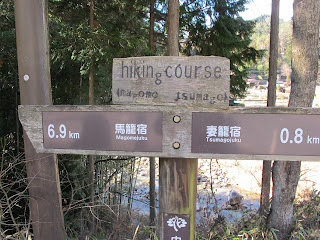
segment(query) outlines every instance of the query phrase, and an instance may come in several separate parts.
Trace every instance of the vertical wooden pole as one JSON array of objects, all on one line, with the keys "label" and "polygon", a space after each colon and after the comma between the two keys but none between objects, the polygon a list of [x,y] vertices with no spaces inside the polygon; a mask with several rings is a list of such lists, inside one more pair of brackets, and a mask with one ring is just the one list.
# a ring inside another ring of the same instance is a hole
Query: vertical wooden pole
[{"label": "vertical wooden pole", "polygon": [[[14,0],[15,10],[16,33],[19,75],[21,105],[52,105],[51,93],[50,64],[49,57],[47,0]],[[61,204],[61,195],[58,170],[56,154],[37,154],[30,141],[24,132],[24,142],[26,161],[27,174],[29,185],[31,215],[34,237],[35,240],[40,240],[44,239],[49,240],[66,239]]]},{"label": "vertical wooden pole", "polygon": [[198,159],[167,158],[160,158],[159,165],[159,197],[160,219],[159,226],[160,224],[160,239],[165,240],[163,232],[164,227],[163,216],[165,213],[182,214],[186,214],[190,216],[190,235],[188,239],[193,240],[195,239],[196,215],[196,204],[197,184],[196,177],[197,175]]},{"label": "vertical wooden pole", "polygon": [[[160,210],[159,213],[160,239],[164,240],[164,224],[168,224],[162,220],[165,213],[174,214],[187,214],[190,218],[190,233],[187,239],[191,240],[195,239],[196,215],[196,204],[197,184],[196,177],[197,175],[198,159],[164,158],[160,158],[159,163],[159,206]],[[169,0],[168,25],[168,56],[179,56],[179,0]]]}]

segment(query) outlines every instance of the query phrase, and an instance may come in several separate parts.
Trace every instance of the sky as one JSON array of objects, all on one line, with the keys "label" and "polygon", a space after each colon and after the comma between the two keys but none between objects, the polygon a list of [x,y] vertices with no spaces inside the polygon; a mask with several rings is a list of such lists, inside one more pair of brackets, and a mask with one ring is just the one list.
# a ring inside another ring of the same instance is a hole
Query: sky
[{"label": "sky", "polygon": [[[240,14],[245,20],[251,20],[263,15],[268,14],[266,15],[271,15],[271,12],[272,0],[253,0],[246,6],[247,10],[244,12]],[[293,0],[280,0],[280,19],[282,19],[288,22],[291,18],[293,13]]]}]

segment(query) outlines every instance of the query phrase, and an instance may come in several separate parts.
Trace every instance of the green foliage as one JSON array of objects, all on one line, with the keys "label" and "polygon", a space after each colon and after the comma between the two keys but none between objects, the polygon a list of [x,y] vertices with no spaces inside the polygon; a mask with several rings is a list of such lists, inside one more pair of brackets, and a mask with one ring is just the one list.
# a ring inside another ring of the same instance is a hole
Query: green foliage
[{"label": "green foliage", "polygon": [[[233,96],[243,97],[246,89],[246,85],[245,80],[248,74],[248,64],[256,61],[263,53],[250,46],[251,40],[255,22],[251,21],[246,21],[239,17],[238,13],[244,10],[244,5],[247,1],[243,0],[233,1],[228,0],[224,1],[211,0],[209,1],[191,1],[192,5],[188,0],[182,5],[182,19],[181,23],[184,29],[188,32],[186,40],[183,48],[183,52],[188,55],[212,55],[225,57],[231,60],[231,74],[230,91]],[[210,24],[207,23],[210,18]]]},{"label": "green foliage", "polygon": [[19,102],[18,79],[17,63],[16,52],[16,48],[14,16],[13,1],[4,0],[0,2],[0,37],[1,41],[0,48],[0,116],[0,137],[2,138],[8,134],[17,132],[17,106]]},{"label": "green foliage", "polygon": [[[256,23],[252,37],[252,41],[250,46],[254,48],[265,52],[262,58],[258,60],[256,64],[250,64],[251,73],[252,77],[256,77],[260,76],[265,79],[269,78],[268,77],[269,65],[269,56],[270,34],[270,25],[271,17],[267,15],[264,15],[256,19]],[[278,74],[285,76],[290,76],[291,56],[292,48],[292,22],[285,22],[281,20],[279,22],[279,30],[278,61]]]},{"label": "green foliage", "polygon": [[146,239],[147,240],[158,240],[158,238],[156,234],[156,227],[147,227],[146,226],[145,231],[150,234],[150,238]]},{"label": "green foliage", "polygon": [[96,104],[100,104],[109,103],[111,99],[110,95],[111,89],[112,75],[111,71],[113,58],[120,57],[138,56],[150,54],[147,44],[148,40],[148,25],[146,21],[147,14],[146,1],[142,0],[130,1],[106,1],[108,2],[95,1],[94,29],[90,29],[89,20],[90,5],[84,0],[73,1],[61,0],[59,1],[53,0],[49,2],[50,16],[50,20],[52,71],[52,83],[54,102],[56,104],[88,104],[88,75],[90,66],[94,66],[94,74],[95,100]]}]

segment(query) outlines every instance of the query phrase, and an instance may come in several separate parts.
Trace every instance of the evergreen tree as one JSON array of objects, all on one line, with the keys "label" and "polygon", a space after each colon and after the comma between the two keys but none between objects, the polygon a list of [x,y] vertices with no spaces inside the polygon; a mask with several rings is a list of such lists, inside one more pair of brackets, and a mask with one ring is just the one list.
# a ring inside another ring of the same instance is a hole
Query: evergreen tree
[{"label": "evergreen tree", "polygon": [[102,104],[109,103],[111,99],[111,80],[112,59],[118,57],[128,57],[146,55],[150,54],[148,47],[148,24],[146,20],[148,11],[147,4],[148,2],[144,0],[126,1],[97,1],[95,5],[94,24],[94,31],[90,31],[89,13],[90,1],[82,0],[49,0],[50,22],[52,69],[52,80],[54,104],[88,104],[88,81],[89,69],[92,61],[95,68],[95,84],[94,88],[96,104]]},{"label": "evergreen tree", "polygon": [[[16,53],[15,26],[14,20],[13,1],[4,0],[0,2],[0,36],[1,40],[0,51],[0,104],[1,102],[0,111],[0,138],[3,139],[3,137],[9,134],[19,132],[19,125],[17,111],[19,89],[18,82],[17,62]],[[16,134],[13,135],[17,136]]]},{"label": "evergreen tree", "polygon": [[230,90],[232,95],[236,97],[243,97],[246,89],[245,80],[248,74],[248,63],[255,62],[257,58],[261,56],[262,52],[250,47],[251,39],[255,23],[254,21],[246,21],[239,17],[239,12],[244,11],[244,5],[248,0],[239,0],[235,1],[227,0],[211,0],[207,1],[185,1],[182,6],[181,23],[181,27],[186,37],[183,47],[183,52],[188,55],[212,55],[225,57],[231,60],[231,75]]},{"label": "evergreen tree", "polygon": [[[268,58],[269,60],[270,26],[270,16],[266,15],[257,18],[256,23],[252,37],[252,41],[250,46],[258,50],[264,51],[263,57],[256,62],[258,63],[250,65],[250,70],[252,77],[257,77],[261,79],[268,79],[269,63]],[[290,21],[285,22],[280,19],[279,24],[279,43],[278,50],[279,48],[278,61],[278,72],[283,76],[287,76],[288,80],[290,76],[291,56],[292,48],[291,44],[292,40],[292,22]]]}]

